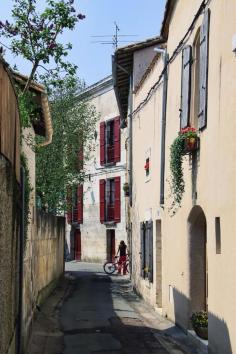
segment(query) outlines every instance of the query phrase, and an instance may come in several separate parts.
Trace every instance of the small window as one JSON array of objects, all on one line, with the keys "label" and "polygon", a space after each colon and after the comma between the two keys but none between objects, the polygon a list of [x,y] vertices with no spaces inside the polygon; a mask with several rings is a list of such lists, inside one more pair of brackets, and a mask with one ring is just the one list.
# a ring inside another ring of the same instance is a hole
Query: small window
[{"label": "small window", "polygon": [[216,246],[216,254],[221,254],[221,232],[220,217],[216,217],[215,220],[215,230]]},{"label": "small window", "polygon": [[150,173],[150,159],[148,158],[146,158],[145,169],[146,177],[148,177]]},{"label": "small window", "polygon": [[150,180],[151,172],[151,148],[150,148],[146,150],[145,155],[145,162],[144,166],[145,174],[145,182],[148,182]]}]

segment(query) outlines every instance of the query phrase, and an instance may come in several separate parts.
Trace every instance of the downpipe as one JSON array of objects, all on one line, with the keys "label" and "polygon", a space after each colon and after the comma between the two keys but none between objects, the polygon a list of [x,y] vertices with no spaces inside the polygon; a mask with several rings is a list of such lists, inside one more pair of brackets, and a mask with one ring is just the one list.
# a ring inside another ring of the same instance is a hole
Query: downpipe
[{"label": "downpipe", "polygon": [[160,206],[164,208],[165,194],[165,151],[166,129],[166,123],[167,101],[167,92],[168,78],[167,65],[169,58],[169,56],[166,49],[164,49],[156,47],[154,51],[161,54],[162,55],[164,68],[166,68],[163,75],[163,84],[162,105],[162,111],[161,132],[161,142],[160,175]]}]

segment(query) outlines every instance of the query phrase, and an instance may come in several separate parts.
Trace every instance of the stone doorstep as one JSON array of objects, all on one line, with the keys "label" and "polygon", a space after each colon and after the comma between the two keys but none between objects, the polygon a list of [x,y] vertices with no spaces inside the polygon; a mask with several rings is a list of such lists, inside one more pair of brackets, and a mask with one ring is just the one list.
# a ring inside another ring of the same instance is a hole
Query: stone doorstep
[{"label": "stone doorstep", "polygon": [[201,339],[199,336],[198,337],[194,330],[188,330],[187,333],[188,338],[192,341],[192,343],[196,345],[202,352],[203,354],[207,354],[208,352],[208,340]]}]

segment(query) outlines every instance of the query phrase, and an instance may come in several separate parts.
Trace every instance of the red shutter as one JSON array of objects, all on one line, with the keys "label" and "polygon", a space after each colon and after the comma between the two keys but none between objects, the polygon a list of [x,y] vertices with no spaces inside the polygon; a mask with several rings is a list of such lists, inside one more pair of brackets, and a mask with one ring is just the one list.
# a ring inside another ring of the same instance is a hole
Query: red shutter
[{"label": "red shutter", "polygon": [[105,209],[106,205],[105,200],[105,194],[106,180],[102,179],[101,181],[100,179],[100,186],[99,184],[100,194],[100,222],[103,223],[105,222]]},{"label": "red shutter", "polygon": [[121,219],[121,207],[120,196],[120,192],[121,186],[120,177],[116,177],[114,178],[115,182],[115,204],[114,215],[114,219],[116,223],[119,223]]},{"label": "red shutter", "polygon": [[83,223],[83,185],[78,185],[77,190],[77,204],[78,212],[77,221],[80,225],[81,224]]},{"label": "red shutter", "polygon": [[101,122],[100,125],[100,164],[103,165],[105,164],[105,122]]},{"label": "red shutter", "polygon": [[114,160],[115,162],[119,162],[120,160],[120,127],[120,117],[116,117],[114,120]]}]

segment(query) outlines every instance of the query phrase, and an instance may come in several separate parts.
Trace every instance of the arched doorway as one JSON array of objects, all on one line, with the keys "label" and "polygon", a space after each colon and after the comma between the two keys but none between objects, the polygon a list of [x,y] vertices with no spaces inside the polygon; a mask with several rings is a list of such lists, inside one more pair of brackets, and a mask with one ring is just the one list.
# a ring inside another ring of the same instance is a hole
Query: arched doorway
[{"label": "arched doorway", "polygon": [[194,206],[189,215],[188,220],[189,246],[189,283],[190,311],[190,316],[192,312],[203,310],[207,310],[208,287],[207,260],[207,226],[205,214],[200,206]]}]

